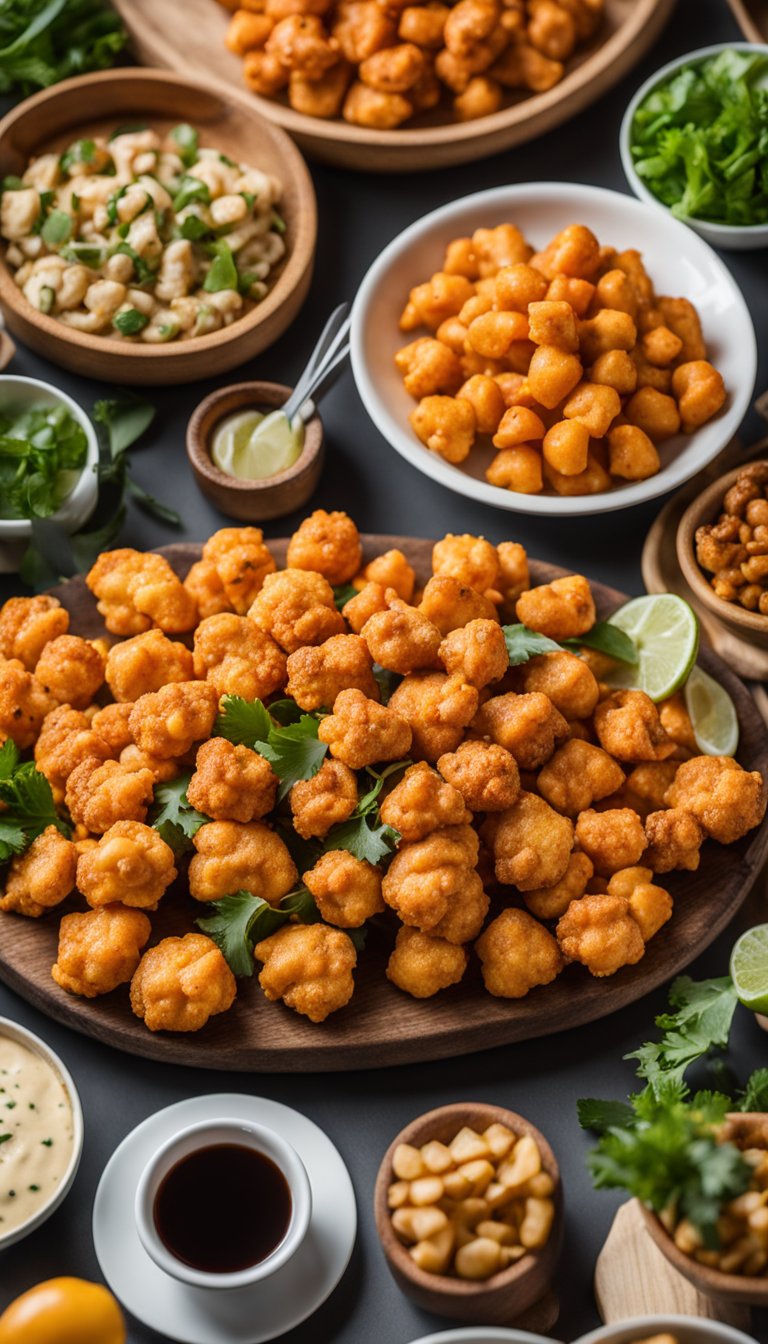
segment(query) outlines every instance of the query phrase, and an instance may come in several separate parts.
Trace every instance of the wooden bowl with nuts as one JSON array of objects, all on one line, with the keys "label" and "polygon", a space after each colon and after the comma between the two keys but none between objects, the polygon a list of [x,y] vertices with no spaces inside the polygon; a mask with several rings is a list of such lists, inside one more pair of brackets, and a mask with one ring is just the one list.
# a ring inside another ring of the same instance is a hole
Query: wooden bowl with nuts
[{"label": "wooden bowl with nuts", "polygon": [[384,1156],[377,1178],[374,1199],[376,1225],[388,1265],[397,1284],[419,1307],[436,1315],[479,1324],[510,1324],[539,1302],[547,1291],[559,1258],[563,1227],[563,1197],[558,1163],[545,1137],[526,1118],[496,1105],[469,1102],[448,1105],[421,1115],[398,1134]]},{"label": "wooden bowl with nuts", "polygon": [[745,641],[761,648],[768,648],[768,459],[763,458],[738,466],[716,480],[697,496],[682,515],[676,537],[677,556],[683,574],[696,598],[709,614]]}]

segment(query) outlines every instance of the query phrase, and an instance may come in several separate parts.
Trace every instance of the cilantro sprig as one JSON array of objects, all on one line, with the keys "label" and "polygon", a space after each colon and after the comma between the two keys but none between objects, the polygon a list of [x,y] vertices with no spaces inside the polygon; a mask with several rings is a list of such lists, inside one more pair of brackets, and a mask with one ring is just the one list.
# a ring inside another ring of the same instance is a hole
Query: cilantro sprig
[{"label": "cilantro sprig", "polygon": [[394,774],[407,768],[411,761],[401,761],[390,765],[378,773],[368,767],[368,773],[374,780],[372,787],[359,800],[353,812],[347,820],[332,827],[326,835],[324,843],[326,850],[346,850],[356,858],[375,865],[391,854],[401,839],[400,833],[394,828],[380,821],[378,800],[385,781]]},{"label": "cilantro sprig", "polygon": [[55,826],[65,837],[70,835],[69,827],[57,814],[49,782],[45,776],[37,770],[33,762],[21,763],[19,750],[9,738],[0,748],[0,801],[5,808],[0,815],[0,861],[6,861],[16,854],[22,853],[49,826]]},{"label": "cilantro sprig", "polygon": [[599,621],[588,632],[576,638],[563,640],[559,643],[521,623],[502,626],[509,657],[509,666],[519,666],[542,654],[566,650],[577,653],[583,648],[593,649],[619,661],[634,665],[639,661],[637,650],[632,640],[622,630],[606,621]]},{"label": "cilantro sprig", "polygon": [[310,892],[304,887],[299,887],[282,898],[277,906],[270,905],[262,898],[243,889],[209,903],[214,914],[195,920],[196,924],[220,949],[235,976],[252,976],[254,968],[253,953],[256,943],[267,937],[293,918],[302,923],[316,923],[321,919]]},{"label": "cilantro sprig", "polygon": [[[318,716],[300,711],[297,721],[275,723],[269,711],[258,698],[250,701],[234,696],[226,696],[222,698],[221,710],[214,727],[214,734],[226,738],[234,743],[246,745],[269,761],[280,782],[278,797],[281,801],[298,781],[311,779],[319,770],[327,752],[327,745],[318,739]],[[291,702],[278,702],[283,708]]]},{"label": "cilantro sprig", "polygon": [[191,774],[184,774],[174,779],[157,785],[154,794],[154,803],[151,823],[163,839],[171,848],[177,857],[193,848],[192,841],[200,827],[208,822],[209,818],[192,807],[187,800],[186,792],[191,778]]}]

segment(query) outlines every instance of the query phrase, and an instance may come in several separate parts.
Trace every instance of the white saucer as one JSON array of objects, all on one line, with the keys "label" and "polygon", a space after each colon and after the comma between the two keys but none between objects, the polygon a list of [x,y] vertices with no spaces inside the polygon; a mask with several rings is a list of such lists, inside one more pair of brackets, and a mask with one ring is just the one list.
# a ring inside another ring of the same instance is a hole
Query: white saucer
[{"label": "white saucer", "polygon": [[[106,1281],[128,1310],[145,1325],[181,1344],[261,1344],[291,1330],[317,1310],[335,1288],[349,1263],[356,1235],[357,1213],[351,1178],[335,1146],[315,1124],[300,1113],[272,1100],[239,1094],[215,1094],[177,1103],[148,1118],[127,1136],[107,1164],[96,1193],[93,1217],[93,1235],[97,1258]],[[271,1126],[296,1148],[307,1170],[312,1190],[313,1209],[307,1239],[291,1260],[267,1280],[247,1288],[224,1292],[190,1287],[163,1273],[146,1253],[138,1237],[132,1211],[139,1174],[158,1147],[184,1126],[225,1117]]]},{"label": "white saucer", "polygon": [[413,1342],[413,1344],[557,1344],[550,1339],[519,1330],[494,1327],[472,1327],[450,1330],[429,1335]]}]

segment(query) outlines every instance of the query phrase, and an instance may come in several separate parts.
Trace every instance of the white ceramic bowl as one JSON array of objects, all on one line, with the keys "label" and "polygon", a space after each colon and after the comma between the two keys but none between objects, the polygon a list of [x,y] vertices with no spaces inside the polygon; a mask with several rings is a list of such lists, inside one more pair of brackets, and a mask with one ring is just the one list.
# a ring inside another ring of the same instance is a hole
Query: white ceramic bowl
[{"label": "white ceramic bowl", "polygon": [[[94,428],[86,412],[67,394],[48,383],[34,378],[11,375],[0,375],[0,411],[7,406],[23,410],[36,406],[51,407],[63,406],[82,427],[87,438],[87,455],[85,465],[77,482],[51,519],[70,532],[74,532],[85,523],[96,505],[98,490],[96,470],[99,454],[98,442]],[[31,520],[0,520],[0,572],[9,572],[20,560],[25,546],[32,534]]]},{"label": "white ceramic bowl", "polygon": [[[711,461],[733,436],[750,404],[756,374],[756,344],[753,326],[745,301],[729,271],[706,243],[666,211],[652,208],[627,195],[581,184],[534,183],[497,188],[468,196],[428,214],[394,239],[370,268],[358,292],[352,312],[351,351],[353,372],[362,401],[380,433],[406,460],[429,477],[457,493],[506,510],[549,516],[571,516],[607,512],[642,503],[681,485]],[[724,377],[729,396],[723,412],[692,435],[680,435],[660,446],[662,470],[645,481],[620,484],[601,494],[567,498],[549,494],[525,495],[490,485],[483,476],[495,450],[474,448],[464,463],[454,466],[424,447],[407,420],[414,405],[393,362],[396,351],[411,338],[398,330],[398,320],[410,289],[439,269],[448,240],[506,222],[515,222],[534,245],[541,246],[572,221],[588,225],[603,242],[622,249],[639,248],[658,292],[689,298],[699,309],[711,359]]]},{"label": "white ceramic bowl", "polygon": [[715,1320],[677,1315],[650,1315],[639,1317],[634,1317],[603,1326],[581,1337],[574,1344],[630,1344],[667,1332],[673,1334],[680,1344],[757,1344],[753,1338],[732,1327]]},{"label": "white ceramic bowl", "polygon": [[[697,49],[670,62],[658,70],[640,86],[628,106],[621,123],[619,144],[622,165],[631,189],[637,197],[667,212],[669,208],[655,196],[637,173],[631,152],[631,129],[638,106],[652,90],[683,67],[717,55],[724,51],[744,51],[751,54],[761,52],[768,56],[768,45],[736,41]],[[768,223],[750,226],[731,226],[690,217],[684,222],[715,247],[733,250],[751,250],[768,247]]]},{"label": "white ceramic bowl", "polygon": [[72,1110],[73,1139],[72,1152],[66,1169],[55,1193],[36,1213],[22,1224],[0,1236],[0,1251],[30,1234],[45,1222],[60,1205],[68,1193],[75,1179],[81,1158],[84,1136],[83,1116],[79,1096],[72,1077],[61,1059],[42,1039],[10,1019],[0,1016],[0,1036],[16,1041],[41,1057],[58,1076],[66,1092]]},{"label": "white ceramic bowl", "polygon": [[412,1344],[553,1344],[552,1339],[524,1331],[499,1327],[464,1327],[434,1334],[415,1340]]}]

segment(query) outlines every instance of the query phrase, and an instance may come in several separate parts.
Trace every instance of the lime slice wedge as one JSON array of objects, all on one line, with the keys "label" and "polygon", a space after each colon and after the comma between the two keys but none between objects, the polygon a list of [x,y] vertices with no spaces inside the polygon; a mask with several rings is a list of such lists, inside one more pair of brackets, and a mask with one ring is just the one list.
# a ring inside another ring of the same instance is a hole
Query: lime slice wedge
[{"label": "lime slice wedge", "polygon": [[735,755],[739,740],[739,724],[735,706],[728,692],[716,681],[699,667],[694,666],[684,689],[686,707],[692,722],[696,742],[702,754],[729,756]]},{"label": "lime slice wedge", "polygon": [[768,1013],[768,924],[762,924],[749,929],[739,937],[732,951],[730,963],[730,972],[739,1000],[744,1006],[757,1013]]},{"label": "lime slice wedge", "polygon": [[304,428],[301,419],[297,416],[291,424],[279,408],[265,416],[253,409],[236,413],[224,420],[215,433],[212,454],[213,462],[226,474],[242,480],[259,480],[275,475],[287,469],[297,461],[303,448]]},{"label": "lime slice wedge", "polygon": [[657,594],[633,599],[613,613],[608,622],[624,631],[634,643],[638,653],[637,665],[621,664],[604,678],[611,686],[643,690],[655,703],[665,700],[685,683],[696,661],[699,641],[698,619],[689,604],[675,594]]}]

